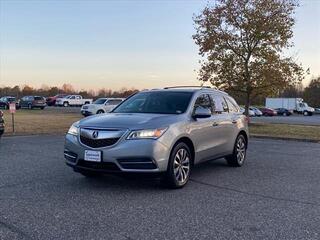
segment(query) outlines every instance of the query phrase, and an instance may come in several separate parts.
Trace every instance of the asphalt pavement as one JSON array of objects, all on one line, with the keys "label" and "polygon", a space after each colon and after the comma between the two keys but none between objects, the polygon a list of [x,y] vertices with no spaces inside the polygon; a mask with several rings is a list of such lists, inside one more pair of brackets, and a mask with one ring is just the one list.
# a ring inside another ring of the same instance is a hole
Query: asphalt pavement
[{"label": "asphalt pavement", "polygon": [[181,190],[171,190],[163,188],[157,180],[142,178],[130,179],[113,176],[106,176],[95,179],[87,179],[75,173],[65,165],[63,157],[63,136],[32,136],[28,137],[7,137],[2,139],[0,145],[0,240],[29,239],[185,239],[291,239],[320,239],[320,144],[302,142],[260,139],[251,139],[249,149],[247,163],[241,168],[228,167],[223,159],[202,164],[195,167],[188,185]]}]

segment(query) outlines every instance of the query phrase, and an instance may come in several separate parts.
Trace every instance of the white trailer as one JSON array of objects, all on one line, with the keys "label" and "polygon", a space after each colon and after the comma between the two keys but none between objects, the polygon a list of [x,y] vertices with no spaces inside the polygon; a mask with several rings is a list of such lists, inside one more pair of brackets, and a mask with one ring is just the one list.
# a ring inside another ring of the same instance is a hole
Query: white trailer
[{"label": "white trailer", "polygon": [[281,108],[285,108],[292,111],[303,114],[306,116],[309,115],[311,116],[314,112],[314,108],[308,106],[308,104],[304,102],[302,98],[266,98],[266,104],[265,104],[267,108],[274,108],[272,109]]}]

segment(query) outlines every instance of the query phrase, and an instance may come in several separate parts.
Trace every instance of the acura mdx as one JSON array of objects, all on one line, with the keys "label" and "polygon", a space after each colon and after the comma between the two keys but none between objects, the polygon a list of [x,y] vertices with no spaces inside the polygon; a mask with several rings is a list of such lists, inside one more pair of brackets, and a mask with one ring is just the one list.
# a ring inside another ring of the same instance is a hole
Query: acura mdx
[{"label": "acura mdx", "polygon": [[131,96],[115,108],[112,112],[89,117],[74,123],[66,134],[64,154],[66,160],[66,164],[82,175],[92,177],[104,173],[120,172],[127,173],[160,173],[161,178],[169,187],[176,188],[182,187],[188,182],[192,168],[195,164],[214,159],[225,157],[228,164],[235,167],[239,167],[243,165],[246,158],[246,152],[248,144],[248,129],[247,118],[240,111],[239,107],[233,98],[224,92],[206,87],[173,87],[169,88],[142,91]]}]

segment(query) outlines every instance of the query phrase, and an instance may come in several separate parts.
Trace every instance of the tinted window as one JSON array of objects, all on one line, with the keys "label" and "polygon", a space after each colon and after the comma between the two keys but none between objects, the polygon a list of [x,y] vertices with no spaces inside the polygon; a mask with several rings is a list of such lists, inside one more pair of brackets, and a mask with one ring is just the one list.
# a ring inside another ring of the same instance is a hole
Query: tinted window
[{"label": "tinted window", "polygon": [[214,109],[216,113],[228,112],[229,111],[228,106],[225,100],[222,96],[211,95],[212,102],[213,102],[215,107]]},{"label": "tinted window", "polygon": [[101,98],[97,99],[94,103],[95,104],[104,104],[106,100],[105,98]]},{"label": "tinted window", "polygon": [[41,97],[36,96],[35,98],[34,96],[34,100],[45,100]]},{"label": "tinted window", "polygon": [[185,112],[189,104],[191,98],[193,94],[192,92],[175,92],[167,91],[169,92],[161,91],[155,91],[153,92],[142,92],[135,95],[129,98],[116,108],[113,112],[120,113],[148,113],[171,114],[180,114]]},{"label": "tinted window", "polygon": [[106,103],[109,105],[117,105],[123,101],[119,100],[110,100]]},{"label": "tinted window", "polygon": [[197,99],[195,103],[194,109],[198,108],[196,107],[200,107],[204,108],[209,109],[212,114],[213,112],[213,110],[211,104],[210,98],[208,94],[204,94],[200,95]]},{"label": "tinted window", "polygon": [[238,112],[239,110],[239,108],[235,101],[235,100],[230,97],[225,97],[226,101],[227,101],[228,107],[230,112]]}]

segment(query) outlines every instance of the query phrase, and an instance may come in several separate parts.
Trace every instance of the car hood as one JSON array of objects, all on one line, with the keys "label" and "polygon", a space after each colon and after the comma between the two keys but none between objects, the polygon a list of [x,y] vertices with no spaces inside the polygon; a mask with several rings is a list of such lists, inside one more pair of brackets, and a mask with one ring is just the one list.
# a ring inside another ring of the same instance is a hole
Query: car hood
[{"label": "car hood", "polygon": [[93,128],[113,128],[134,129],[142,129],[159,128],[166,127],[169,125],[181,120],[183,115],[159,114],[154,114],[132,113],[109,113],[105,114],[96,115],[82,119],[79,123],[80,128],[86,127]]}]

